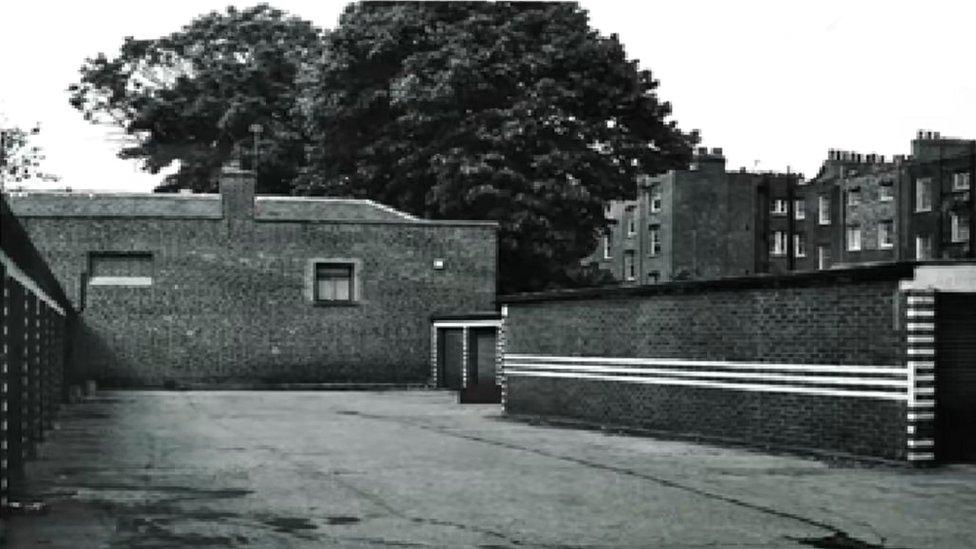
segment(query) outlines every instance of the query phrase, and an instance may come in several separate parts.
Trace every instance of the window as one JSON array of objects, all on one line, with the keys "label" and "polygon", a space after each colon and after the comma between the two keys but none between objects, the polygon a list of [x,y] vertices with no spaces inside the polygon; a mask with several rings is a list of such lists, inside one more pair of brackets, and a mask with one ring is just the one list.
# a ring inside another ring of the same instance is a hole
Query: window
[{"label": "window", "polygon": [[636,214],[632,205],[627,208],[627,237],[633,237],[636,233],[636,227],[637,225]]},{"label": "window", "polygon": [[817,247],[818,269],[823,270],[828,269],[830,265],[830,252],[829,247],[822,245]]},{"label": "window", "polygon": [[878,245],[879,249],[889,249],[893,247],[893,234],[894,226],[892,220],[881,220],[878,225]]},{"label": "window", "polygon": [[969,218],[967,214],[960,214],[953,212],[950,213],[951,237],[952,242],[966,242],[970,239],[969,230]]},{"label": "window", "polygon": [[659,212],[662,207],[662,196],[661,191],[659,186],[655,186],[651,188],[650,199],[650,212]]},{"label": "window", "polygon": [[624,256],[624,275],[627,281],[632,281],[636,279],[636,273],[634,251],[632,250],[626,250]]},{"label": "window", "polygon": [[861,193],[860,188],[851,188],[848,192],[848,202],[847,200],[848,206],[855,206],[861,204]]},{"label": "window", "polygon": [[656,256],[661,253],[661,245],[660,226],[656,224],[649,226],[649,255]]},{"label": "window", "polygon": [[603,237],[603,253],[604,259],[610,259],[612,256],[612,245],[611,234],[605,234]]},{"label": "window", "polygon": [[927,235],[916,236],[915,243],[916,252],[915,255],[917,260],[925,260],[931,258],[931,237]]},{"label": "window", "polygon": [[353,276],[354,266],[350,264],[326,263],[318,263],[315,268],[315,302],[349,302],[354,300],[354,280]]},{"label": "window", "polygon": [[862,249],[861,244],[861,229],[859,225],[852,225],[847,227],[847,251],[859,251]]},{"label": "window", "polygon": [[153,279],[153,257],[151,253],[145,252],[90,252],[89,257],[88,285],[127,286],[151,286]]},{"label": "window", "polygon": [[828,225],[831,223],[830,208],[830,201],[829,197],[825,196],[820,196],[818,201],[819,223],[821,225]]},{"label": "window", "polygon": [[794,256],[800,258],[806,257],[806,251],[805,238],[802,233],[798,233],[794,235]]},{"label": "window", "polygon": [[651,283],[658,283],[660,279],[660,272],[655,270],[656,271],[650,271],[648,274],[648,278]]},{"label": "window", "polygon": [[781,256],[786,254],[787,246],[787,234],[783,231],[774,231],[772,234],[770,254],[774,256]]},{"label": "window", "polygon": [[771,213],[778,215],[785,215],[787,212],[787,201],[783,199],[773,199],[771,205]]},{"label": "window", "polygon": [[794,199],[794,220],[805,220],[805,199]]},{"label": "window", "polygon": [[894,191],[893,182],[889,181],[882,181],[879,186],[879,201],[892,201],[894,198]]},{"label": "window", "polygon": [[970,173],[966,172],[959,172],[953,174],[952,179],[952,191],[965,191],[969,190],[970,182]]},{"label": "window", "polygon": [[931,178],[925,177],[927,178],[920,178],[915,181],[915,194],[916,198],[915,207],[915,212],[924,212],[932,210],[932,183]]}]

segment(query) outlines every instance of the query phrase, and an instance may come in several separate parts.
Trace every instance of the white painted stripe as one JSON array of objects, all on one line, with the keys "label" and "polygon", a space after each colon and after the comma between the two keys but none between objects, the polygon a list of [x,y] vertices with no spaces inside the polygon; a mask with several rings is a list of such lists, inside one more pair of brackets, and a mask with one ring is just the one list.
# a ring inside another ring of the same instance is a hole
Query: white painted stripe
[{"label": "white painted stripe", "polygon": [[906,324],[907,331],[934,331],[934,323],[914,323],[910,322]]},{"label": "white painted stripe", "polygon": [[909,356],[934,356],[936,351],[932,348],[917,348],[909,347],[906,351]]},{"label": "white painted stripe", "polygon": [[909,412],[907,415],[907,419],[910,421],[930,421],[934,420],[934,413],[930,412]]},{"label": "white painted stripe", "polygon": [[152,285],[152,277],[138,276],[97,276],[89,279],[87,283],[91,286],[131,286],[144,287]]},{"label": "white painted stripe", "polygon": [[907,342],[911,344],[914,343],[934,343],[934,335],[907,335]]},{"label": "white painted stripe", "polygon": [[908,368],[914,368],[918,370],[925,369],[934,369],[935,363],[932,361],[926,361],[908,360],[907,363]]},{"label": "white painted stripe", "polygon": [[21,285],[64,317],[66,311],[51,297],[38,286],[30,276],[16,265],[12,259],[0,249],[0,262],[4,265],[7,275],[13,279],[18,281]]},{"label": "white painted stripe", "polygon": [[838,389],[824,389],[812,387],[802,387],[766,384],[755,384],[722,382],[677,378],[619,376],[591,374],[556,372],[549,372],[512,369],[505,372],[509,376],[581,379],[603,381],[614,381],[645,384],[689,386],[728,389],[759,392],[773,392],[831,396],[874,398],[903,401],[908,399],[905,391],[892,392],[880,391],[861,391]]},{"label": "white painted stripe", "polygon": [[907,296],[907,305],[926,304],[934,304],[935,300],[934,296],[929,295],[923,296]]},{"label": "white painted stripe", "polygon": [[916,426],[914,425],[908,425],[906,429],[907,434],[912,435],[916,434]]},{"label": "white painted stripe", "polygon": [[[908,386],[907,380],[879,378],[839,377],[800,375],[786,375],[774,373],[760,372],[691,371],[660,368],[640,368],[624,367],[561,365],[550,365],[505,361],[505,368],[531,369],[540,371],[555,370],[586,373],[641,374],[688,377],[734,379],[745,379],[815,383],[830,385],[868,385],[904,388]],[[904,374],[904,369],[898,372]]]},{"label": "white painted stripe", "polygon": [[910,408],[934,408],[934,400],[917,400],[910,404]]},{"label": "white painted stripe", "polygon": [[915,387],[915,395],[935,395],[935,387]]},{"label": "white painted stripe", "polygon": [[909,318],[931,318],[935,316],[934,310],[928,309],[908,309],[906,312],[906,316]]},{"label": "white painted stripe", "polygon": [[925,374],[927,375],[916,375],[915,377],[915,381],[918,382],[934,382],[935,380],[935,376],[930,374]]},{"label": "white painted stripe", "polygon": [[930,439],[909,439],[907,442],[909,448],[930,448],[934,446],[934,440]]},{"label": "white painted stripe", "polygon": [[501,320],[479,319],[481,320],[459,320],[441,321],[437,320],[433,321],[433,326],[436,328],[455,328],[478,327],[495,327],[497,328],[501,326]]},{"label": "white painted stripe", "polygon": [[561,362],[576,365],[590,364],[607,365],[631,365],[685,367],[711,367],[745,369],[821,372],[826,373],[868,373],[904,375],[906,370],[900,366],[842,365],[812,364],[795,364],[725,361],[692,360],[663,358],[584,357],[533,355],[511,353],[505,355],[505,361],[534,362],[548,364]]},{"label": "white painted stripe", "polygon": [[919,453],[913,452],[908,452],[908,461],[927,461],[934,460],[934,453],[928,452]]}]

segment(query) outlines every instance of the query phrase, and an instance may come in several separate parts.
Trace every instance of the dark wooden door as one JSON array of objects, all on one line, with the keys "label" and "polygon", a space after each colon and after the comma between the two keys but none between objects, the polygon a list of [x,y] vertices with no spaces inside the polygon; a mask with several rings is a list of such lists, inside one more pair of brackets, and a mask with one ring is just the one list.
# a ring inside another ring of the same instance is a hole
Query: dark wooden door
[{"label": "dark wooden door", "polygon": [[440,328],[438,332],[438,361],[440,386],[456,390],[461,388],[461,379],[463,331],[459,328]]},{"label": "dark wooden door", "polygon": [[937,459],[944,462],[976,462],[976,294],[950,293],[938,293],[936,297],[936,445]]}]

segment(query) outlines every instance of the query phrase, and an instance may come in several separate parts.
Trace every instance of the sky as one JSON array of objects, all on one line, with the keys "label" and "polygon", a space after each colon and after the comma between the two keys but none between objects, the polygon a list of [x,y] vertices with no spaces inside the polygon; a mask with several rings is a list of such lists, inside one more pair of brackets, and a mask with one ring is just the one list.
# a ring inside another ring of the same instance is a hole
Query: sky
[{"label": "sky", "polygon": [[[683,130],[700,129],[703,147],[723,147],[730,169],[787,170],[813,176],[831,148],[889,155],[910,153],[910,141],[919,129],[938,131],[944,136],[976,138],[976,72],[974,68],[976,3],[968,0],[798,0],[721,0],[624,2],[583,0],[580,4],[590,12],[592,26],[605,35],[617,33],[630,58],[636,59],[660,81],[659,96],[673,105],[673,117]],[[64,188],[127,192],[151,191],[164,175],[143,174],[135,162],[117,159],[118,143],[112,129],[87,123],[68,103],[67,86],[76,80],[83,60],[100,52],[113,56],[127,35],[148,39],[172,33],[201,13],[223,9],[231,3],[242,8],[256,3],[201,0],[169,0],[165,2],[31,0],[5,3],[0,13],[0,126],[41,124],[39,143],[46,153],[45,169],[62,177],[56,184],[28,183],[26,188]],[[327,28],[334,27],[346,2],[314,0],[277,0],[268,3]]]}]

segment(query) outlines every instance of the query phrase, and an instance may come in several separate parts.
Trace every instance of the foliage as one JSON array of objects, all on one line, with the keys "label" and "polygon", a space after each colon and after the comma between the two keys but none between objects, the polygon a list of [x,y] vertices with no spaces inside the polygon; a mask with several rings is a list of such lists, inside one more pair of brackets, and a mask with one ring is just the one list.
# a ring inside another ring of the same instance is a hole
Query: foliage
[{"label": "foliage", "polygon": [[120,158],[141,159],[143,168],[153,174],[178,161],[179,172],[167,178],[161,190],[187,188],[199,191],[212,190],[215,173],[238,148],[250,160],[253,138],[248,127],[259,123],[263,128],[259,149],[259,192],[289,192],[291,181],[303,163],[306,141],[301,120],[293,115],[298,97],[295,79],[305,66],[320,55],[321,31],[310,23],[263,4],[242,11],[230,6],[224,13],[212,12],[196,19],[179,31],[159,39],[126,39],[117,56],[110,59],[101,53],[83,63],[80,81],[69,87],[71,104],[93,122],[117,125],[129,138],[119,154]]},{"label": "foliage", "polygon": [[59,180],[58,176],[42,171],[41,165],[45,157],[41,148],[32,141],[40,132],[40,126],[36,125],[28,130],[16,126],[0,128],[2,135],[2,148],[0,148],[0,181],[5,185],[11,183],[18,183],[33,179],[53,182]]},{"label": "foliage", "polygon": [[594,283],[601,275],[579,266],[580,259],[591,253],[605,224],[603,204],[611,199],[635,196],[637,175],[686,166],[698,135],[682,133],[669,119],[671,105],[656,98],[657,80],[627,57],[616,36],[603,37],[589,26],[587,13],[574,3],[451,2],[447,3],[366,2],[349,5],[336,29],[325,37],[324,56],[303,86],[306,101],[301,104],[312,125],[312,162],[299,178],[298,193],[369,197],[419,215],[436,218],[490,219],[499,221],[501,291],[505,292]]}]

